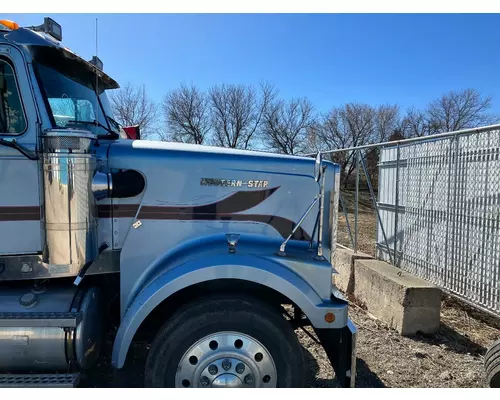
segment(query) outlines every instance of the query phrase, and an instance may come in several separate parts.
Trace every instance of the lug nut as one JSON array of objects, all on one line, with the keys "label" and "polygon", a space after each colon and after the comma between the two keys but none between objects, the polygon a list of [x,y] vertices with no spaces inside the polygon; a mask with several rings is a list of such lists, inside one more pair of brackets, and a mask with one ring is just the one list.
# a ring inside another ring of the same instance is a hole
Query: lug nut
[{"label": "lug nut", "polygon": [[248,385],[252,385],[254,380],[252,374],[247,374],[244,379],[244,383]]},{"label": "lug nut", "polygon": [[236,371],[238,374],[242,374],[245,370],[245,365],[242,363],[238,363],[236,367]]},{"label": "lug nut", "polygon": [[228,371],[231,367],[231,361],[229,359],[225,359],[224,361],[223,359],[222,366],[225,371]]},{"label": "lug nut", "polygon": [[208,371],[211,375],[216,375],[218,371],[218,369],[216,365],[213,364],[209,366]]},{"label": "lug nut", "polygon": [[204,376],[203,375],[200,379],[200,383],[202,387],[207,387],[210,383],[210,379],[208,377]]}]

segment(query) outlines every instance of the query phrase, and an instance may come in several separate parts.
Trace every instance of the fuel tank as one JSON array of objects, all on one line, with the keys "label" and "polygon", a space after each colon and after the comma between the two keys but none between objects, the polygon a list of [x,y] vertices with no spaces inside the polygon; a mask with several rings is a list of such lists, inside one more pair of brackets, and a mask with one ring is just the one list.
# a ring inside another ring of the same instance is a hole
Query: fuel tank
[{"label": "fuel tank", "polygon": [[103,325],[101,297],[99,292],[95,287],[82,291],[73,286],[49,288],[40,285],[33,287],[2,288],[0,295],[0,371],[9,373],[39,371],[47,372],[68,371],[70,364],[82,369],[88,369],[96,362],[102,343]]}]

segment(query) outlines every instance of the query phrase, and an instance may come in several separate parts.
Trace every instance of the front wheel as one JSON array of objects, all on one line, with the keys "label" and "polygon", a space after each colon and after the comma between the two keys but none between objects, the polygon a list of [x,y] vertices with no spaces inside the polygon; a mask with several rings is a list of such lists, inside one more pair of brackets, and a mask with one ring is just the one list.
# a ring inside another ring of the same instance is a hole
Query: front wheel
[{"label": "front wheel", "polygon": [[178,311],[159,331],[153,342],[146,361],[145,380],[146,387],[245,387],[302,387],[304,383],[303,358],[302,349],[289,323],[275,310],[255,299],[244,296],[214,296],[188,304]]}]

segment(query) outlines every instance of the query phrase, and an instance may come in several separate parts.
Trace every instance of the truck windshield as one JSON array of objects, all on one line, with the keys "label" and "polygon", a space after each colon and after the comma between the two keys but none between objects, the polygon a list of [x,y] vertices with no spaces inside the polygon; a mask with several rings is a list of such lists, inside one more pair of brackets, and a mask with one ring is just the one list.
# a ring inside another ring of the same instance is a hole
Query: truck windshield
[{"label": "truck windshield", "polygon": [[42,64],[37,64],[37,71],[40,84],[48,102],[49,112],[51,112],[55,125],[60,128],[83,128],[91,131],[96,134],[103,135],[109,134],[112,131],[118,133],[119,131],[115,123],[110,121],[111,112],[105,92],[102,89],[98,97],[95,88],[95,83],[89,79],[80,81],[77,81],[49,67]]}]

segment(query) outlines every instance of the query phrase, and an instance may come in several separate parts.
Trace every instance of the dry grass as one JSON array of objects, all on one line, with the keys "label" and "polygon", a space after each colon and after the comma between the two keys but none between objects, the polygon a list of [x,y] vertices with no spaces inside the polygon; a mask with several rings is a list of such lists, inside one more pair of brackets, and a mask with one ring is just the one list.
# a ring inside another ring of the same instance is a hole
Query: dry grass
[{"label": "dry grass", "polygon": [[458,336],[464,338],[475,345],[477,349],[481,352],[495,341],[500,339],[500,319],[476,309],[450,296],[445,296],[442,303],[441,316],[441,324],[452,328]]},{"label": "dry grass", "polygon": [[[364,387],[487,387],[484,379],[483,360],[485,349],[492,341],[500,337],[500,330],[486,323],[470,313],[464,314],[464,310],[458,304],[449,304],[454,301],[447,298],[443,300],[442,323],[438,333],[431,337],[418,336],[412,337],[403,337],[379,320],[375,319],[352,301],[349,312],[359,331],[358,337],[357,372],[356,387]],[[338,387],[338,383],[334,378],[334,373],[322,348],[298,329],[297,334],[306,351],[308,366],[308,387]]]}]

